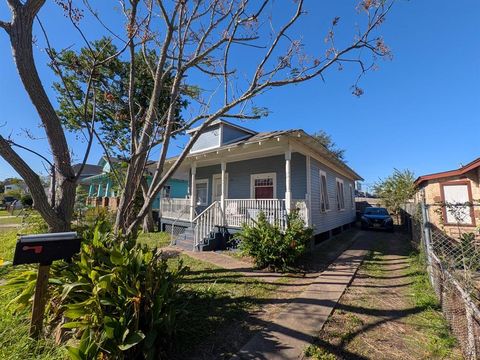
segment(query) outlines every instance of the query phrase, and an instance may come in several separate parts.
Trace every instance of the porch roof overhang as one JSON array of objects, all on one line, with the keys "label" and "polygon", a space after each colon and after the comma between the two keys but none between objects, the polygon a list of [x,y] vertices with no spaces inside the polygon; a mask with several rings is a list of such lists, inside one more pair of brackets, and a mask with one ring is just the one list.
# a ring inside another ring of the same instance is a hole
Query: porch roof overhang
[{"label": "porch roof overhang", "polygon": [[[266,157],[284,154],[288,150],[311,156],[321,163],[331,168],[346,177],[353,180],[363,180],[361,176],[337,158],[317,140],[300,129],[295,130],[275,131],[265,133],[261,133],[244,140],[218,148],[190,154],[185,158],[177,171],[188,171],[194,162],[198,166],[219,165],[222,161],[231,162],[246,160],[253,158]],[[167,164],[172,165],[179,157],[173,157],[166,160]]]},{"label": "porch roof overhang", "polygon": [[333,169],[348,178],[355,181],[360,180],[365,180],[360,175],[338,158],[314,137],[306,133],[302,129],[295,135],[293,148],[300,152],[311,156],[321,163]]},{"label": "porch roof overhang", "polygon": [[110,179],[110,178],[109,174],[105,173],[100,173],[102,174],[99,174],[84,178],[80,180],[79,179],[79,183],[84,185],[88,185],[92,183],[99,183],[104,181]]}]

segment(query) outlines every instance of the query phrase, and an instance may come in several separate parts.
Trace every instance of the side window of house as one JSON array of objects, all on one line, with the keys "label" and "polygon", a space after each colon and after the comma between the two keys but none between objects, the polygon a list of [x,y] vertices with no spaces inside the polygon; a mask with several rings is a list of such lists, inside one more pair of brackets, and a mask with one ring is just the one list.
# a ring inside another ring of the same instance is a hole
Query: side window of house
[{"label": "side window of house", "polygon": [[337,204],[337,209],[340,210],[344,210],[345,208],[344,188],[344,184],[343,180],[337,178],[336,180],[336,184]]},{"label": "side window of house", "polygon": [[196,197],[197,205],[207,205],[208,199],[208,180],[206,179],[204,180],[197,180],[196,183]]},{"label": "side window of house", "polygon": [[322,212],[328,211],[330,208],[329,200],[328,196],[327,177],[326,173],[324,171],[320,170],[320,207]]},{"label": "side window of house", "polygon": [[163,188],[163,194],[162,194],[164,198],[170,198],[171,196],[171,186],[169,185],[165,185]]},{"label": "side window of house", "polygon": [[447,184],[442,184],[442,189],[444,201],[446,205],[444,211],[444,223],[449,224],[473,225],[473,221],[471,204],[471,195],[469,187],[467,183],[451,183]]}]

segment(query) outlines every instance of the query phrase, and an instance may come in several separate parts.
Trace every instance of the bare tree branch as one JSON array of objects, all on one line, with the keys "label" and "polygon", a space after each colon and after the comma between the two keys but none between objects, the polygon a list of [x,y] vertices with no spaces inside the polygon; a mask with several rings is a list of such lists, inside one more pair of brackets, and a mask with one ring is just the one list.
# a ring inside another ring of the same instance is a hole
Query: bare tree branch
[{"label": "bare tree branch", "polygon": [[[39,177],[17,153],[11,148],[11,142],[0,135],[0,154],[15,170],[22,177],[29,188],[33,198],[35,207],[42,215],[48,225],[54,228],[59,228],[69,226],[61,221],[50,205],[44,189]],[[50,162],[44,157],[37,153],[41,157],[48,162]]]},{"label": "bare tree branch", "polygon": [[12,25],[8,22],[7,22],[0,20],[0,27],[4,29],[7,33],[9,33],[11,26]]}]

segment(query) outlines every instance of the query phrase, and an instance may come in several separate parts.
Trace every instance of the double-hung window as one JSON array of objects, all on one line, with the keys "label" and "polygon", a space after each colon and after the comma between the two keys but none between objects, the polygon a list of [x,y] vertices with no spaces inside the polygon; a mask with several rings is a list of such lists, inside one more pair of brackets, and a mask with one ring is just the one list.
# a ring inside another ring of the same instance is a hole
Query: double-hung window
[{"label": "double-hung window", "polygon": [[336,180],[336,185],[337,205],[337,209],[340,210],[344,210],[345,208],[344,186],[344,181],[338,178]]},{"label": "double-hung window", "polygon": [[208,205],[208,179],[202,179],[200,180],[196,180],[196,199],[197,205],[204,206]]},{"label": "double-hung window", "polygon": [[328,197],[327,176],[325,172],[321,170],[320,171],[320,208],[322,212],[326,212],[326,211],[330,210],[329,198]]}]

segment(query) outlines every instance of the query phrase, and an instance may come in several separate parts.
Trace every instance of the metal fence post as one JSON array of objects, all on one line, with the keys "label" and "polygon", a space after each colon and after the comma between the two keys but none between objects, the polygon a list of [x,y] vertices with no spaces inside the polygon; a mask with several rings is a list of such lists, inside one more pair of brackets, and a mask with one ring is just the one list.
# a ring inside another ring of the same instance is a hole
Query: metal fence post
[{"label": "metal fence post", "polygon": [[423,235],[424,243],[424,249],[426,253],[427,257],[427,270],[429,274],[431,283],[433,288],[435,288],[435,281],[433,271],[432,257],[431,246],[431,234],[429,225],[428,208],[425,202],[421,202],[422,222]]}]

